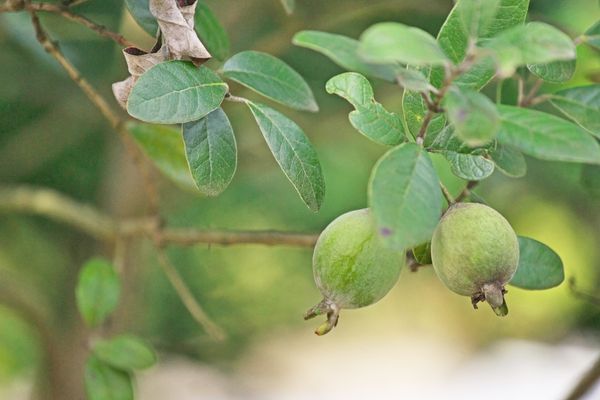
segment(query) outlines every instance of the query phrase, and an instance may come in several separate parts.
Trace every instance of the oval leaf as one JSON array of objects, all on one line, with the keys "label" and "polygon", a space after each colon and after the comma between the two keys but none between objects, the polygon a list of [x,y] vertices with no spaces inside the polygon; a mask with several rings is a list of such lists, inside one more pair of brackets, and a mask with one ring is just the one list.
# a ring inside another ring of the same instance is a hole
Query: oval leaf
[{"label": "oval leaf", "polygon": [[524,289],[537,290],[549,289],[558,285],[564,280],[563,264],[560,258],[552,249],[540,242],[530,238],[518,236],[520,254],[518,267],[516,273],[510,282],[511,285]]},{"label": "oval leaf", "polygon": [[500,77],[507,77],[512,75],[517,67],[529,64],[542,64],[560,60],[570,60],[576,58],[575,45],[568,36],[559,30],[547,24],[539,22],[532,22],[525,25],[514,27],[503,32],[488,42],[486,46],[494,51],[498,67],[498,73]]},{"label": "oval leaf", "polygon": [[325,189],[324,180],[317,154],[302,130],[297,124],[279,112],[261,104],[247,102],[250,109],[275,159],[302,199],[311,210],[318,211],[323,200]]},{"label": "oval leaf", "polygon": [[85,368],[85,388],[88,400],[133,400],[134,398],[132,379],[128,372],[118,370],[103,362],[94,356],[90,356],[87,361]]},{"label": "oval leaf", "polygon": [[443,200],[439,184],[439,180],[431,161],[425,150],[414,143],[405,143],[387,152],[376,164],[372,171],[369,184],[369,203],[375,217],[379,233],[388,246],[400,250],[404,250],[421,244],[431,239],[432,234],[441,216]]},{"label": "oval leaf", "polygon": [[112,312],[116,307],[118,303],[120,295],[121,285],[119,278],[114,268],[108,261],[101,259],[92,259],[85,264],[80,271],[78,281],[76,288],[76,302],[79,311],[87,325],[91,327],[95,327],[101,324]]},{"label": "oval leaf", "polygon": [[349,72],[335,76],[328,81],[326,85],[326,89],[328,93],[337,95],[344,98],[354,106],[355,110],[350,113],[349,118],[352,125],[361,133],[375,142],[387,145],[394,145],[398,144],[404,140],[404,132],[400,118],[397,114],[389,112],[379,103],[375,101],[372,88],[368,80],[363,76],[357,73]]},{"label": "oval leaf", "polygon": [[172,127],[131,122],[127,125],[128,130],[142,150],[160,171],[169,179],[183,189],[197,193],[197,188],[191,175],[186,158],[183,141],[180,132],[176,129]]},{"label": "oval leaf", "polygon": [[489,153],[497,168],[499,170],[507,176],[516,178],[524,176],[526,174],[527,168],[526,162],[523,154],[511,146],[503,145],[497,142],[496,145]]},{"label": "oval leaf", "polygon": [[559,61],[543,64],[528,64],[527,67],[534,75],[547,82],[552,83],[562,83],[571,79],[574,74],[576,66],[576,61],[574,58],[573,60]]},{"label": "oval leaf", "polygon": [[481,155],[463,154],[451,151],[446,151],[442,153],[448,161],[451,167],[451,171],[460,178],[473,181],[482,180],[490,176],[494,170],[494,163]]},{"label": "oval leaf", "polygon": [[399,85],[403,87],[405,90],[416,91],[414,92],[424,93],[435,89],[429,82],[425,75],[420,71],[415,69],[403,68],[398,68],[396,71],[396,79]]},{"label": "oval leaf", "polygon": [[345,36],[317,31],[301,31],[294,36],[292,41],[295,45],[316,51],[326,56],[338,65],[347,70],[357,72],[366,76],[378,78],[390,81],[395,81],[395,73],[393,67],[389,66],[369,64],[358,57],[358,51],[359,41]]},{"label": "oval leaf", "polygon": [[92,351],[95,356],[100,360],[109,365],[120,370],[131,371],[149,368],[156,363],[157,359],[156,355],[152,349],[145,343],[137,337],[129,335],[121,335],[108,340],[101,340],[94,344]]},{"label": "oval leaf", "polygon": [[569,118],[598,138],[600,138],[600,84],[592,85],[566,89],[558,92],[553,95],[551,102],[556,108]]},{"label": "oval leaf", "polygon": [[297,72],[281,60],[268,54],[255,51],[245,51],[235,55],[224,64],[223,71],[224,76],[245,86],[270,99],[295,109],[318,112],[318,106],[309,86]]},{"label": "oval leaf", "polygon": [[221,61],[225,60],[229,53],[230,49],[230,45],[229,38],[226,31],[209,7],[203,2],[198,2],[195,14],[195,29],[202,42],[213,57]]},{"label": "oval leaf", "polygon": [[498,135],[498,140],[503,144],[512,145],[524,153],[537,158],[554,161],[560,161],[590,163],[600,164],[600,147],[594,138],[589,133],[578,126],[558,117],[542,112],[513,106],[499,105],[498,109],[501,117],[501,126]]},{"label": "oval leaf", "polygon": [[237,167],[237,149],[234,133],[228,118],[222,109],[218,108],[199,121],[184,124],[182,128],[186,154],[191,172],[198,189],[204,194],[211,196],[215,196],[221,193],[231,182]]},{"label": "oval leaf", "polygon": [[213,72],[205,67],[196,68],[192,63],[183,61],[168,61],[152,67],[141,76],[133,87],[127,103],[127,111],[134,117],[147,122],[170,124],[190,122],[202,118],[220,106],[228,89],[227,85]]},{"label": "oval leaf", "polygon": [[480,93],[469,89],[460,89],[453,87],[448,92],[444,98],[444,105],[448,119],[453,126],[456,136],[470,146],[480,146],[490,142],[498,132],[500,120],[496,107],[487,97]]},{"label": "oval leaf", "polygon": [[399,23],[386,22],[376,24],[367,29],[360,37],[359,55],[369,62],[384,64],[390,64],[401,63],[416,66],[439,65],[448,62],[448,60],[436,41],[430,34],[420,29],[404,25]]},{"label": "oval leaf", "polygon": [[[481,0],[471,1],[459,0],[455,5],[440,30],[437,39],[441,48],[456,65],[464,59],[470,38],[474,33],[473,29],[477,26],[477,37],[482,38],[489,38],[511,27],[521,25],[525,20],[529,5],[529,0],[500,0],[500,5],[495,1],[489,1]],[[495,66],[490,58],[483,58],[470,69],[456,79],[456,84],[462,87],[466,86],[478,90],[491,80],[495,73]],[[439,87],[443,80],[444,72],[443,68],[433,68],[431,76],[431,81],[434,86]],[[478,10],[472,8],[484,5],[484,9]]]}]

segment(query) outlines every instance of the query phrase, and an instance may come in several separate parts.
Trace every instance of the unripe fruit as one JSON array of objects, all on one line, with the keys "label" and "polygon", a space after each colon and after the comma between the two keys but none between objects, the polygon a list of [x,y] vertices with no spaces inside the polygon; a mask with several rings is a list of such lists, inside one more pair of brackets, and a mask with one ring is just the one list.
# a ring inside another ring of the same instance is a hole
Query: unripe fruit
[{"label": "unripe fruit", "polygon": [[385,248],[377,234],[372,216],[368,208],[343,214],[330,223],[320,235],[315,247],[313,257],[313,272],[316,284],[324,297],[322,301],[305,313],[305,320],[326,313],[329,319],[314,332],[319,335],[325,334],[336,326],[340,310],[363,307],[373,304],[386,295],[396,282],[405,259],[405,253]]},{"label": "unripe fruit", "polygon": [[431,246],[433,266],[440,280],[451,290],[461,295],[470,296],[475,308],[477,302],[486,300],[498,316],[505,316],[508,312],[504,296],[504,285],[511,280],[517,269],[519,257],[519,247],[516,234],[506,219],[495,210],[485,205],[473,203],[459,203],[450,207],[440,221],[433,235]]}]

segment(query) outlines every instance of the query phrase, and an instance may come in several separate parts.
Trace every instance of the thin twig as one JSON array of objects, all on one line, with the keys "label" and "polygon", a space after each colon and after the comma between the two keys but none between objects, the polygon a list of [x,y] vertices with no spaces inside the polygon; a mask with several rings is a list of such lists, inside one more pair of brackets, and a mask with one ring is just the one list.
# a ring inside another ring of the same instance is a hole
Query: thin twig
[{"label": "thin twig", "polygon": [[16,12],[25,10],[31,12],[47,12],[60,15],[65,18],[81,25],[95,32],[100,36],[108,38],[125,47],[135,46],[134,44],[119,34],[111,31],[105,27],[96,23],[81,15],[73,13],[68,7],[76,5],[75,3],[68,6],[64,5],[65,6],[47,3],[32,3],[20,2],[16,2],[8,3],[2,7],[0,7],[0,13],[5,12]]},{"label": "thin twig", "polygon": [[245,104],[249,102],[249,100],[243,97],[235,96],[228,92],[227,94],[226,94],[224,99],[227,101],[240,103],[244,103]]},{"label": "thin twig", "polygon": [[52,42],[43,28],[35,11],[30,11],[32,24],[35,30],[37,40],[50,55],[55,58],[67,73],[70,78],[75,82],[107,120],[113,128],[119,135],[122,142],[128,154],[136,165],[142,175],[145,189],[147,193],[152,214],[154,214],[158,208],[158,191],[153,181],[150,170],[141,152],[133,142],[126,128],[125,122],[112,108],[105,99],[94,88],[88,81],[83,78],[79,72],[74,66],[62,53],[56,44]]},{"label": "thin twig", "polygon": [[460,194],[456,197],[455,201],[458,202],[462,201],[470,195],[472,190],[473,189],[478,185],[480,181],[469,181],[466,186]]},{"label": "thin twig", "polygon": [[183,303],[196,322],[203,327],[209,336],[216,340],[221,341],[226,338],[225,332],[215,323],[209,317],[198,302],[189,288],[183,279],[169,259],[163,248],[158,248],[158,261],[166,276],[174,288]]},{"label": "thin twig", "polygon": [[583,375],[569,394],[564,400],[578,400],[583,398],[596,384],[600,378],[600,357],[594,363],[590,369]]},{"label": "thin twig", "polygon": [[433,102],[427,104],[428,108],[416,139],[417,144],[422,145],[427,133],[427,129],[433,118],[436,114],[442,111],[441,106],[442,101],[447,92],[450,88],[453,81],[459,76],[470,68],[476,60],[475,47],[473,43],[470,43],[464,59],[459,65],[455,67],[447,65],[444,80]]},{"label": "thin twig", "polygon": [[522,77],[521,76],[517,76],[517,106],[521,106],[523,101],[524,95],[524,81]]},{"label": "thin twig", "polygon": [[[539,90],[543,84],[543,80],[539,79],[533,84],[533,85],[528,93],[524,96],[522,95],[522,91],[523,89],[521,87],[521,95],[519,99],[518,105],[521,107],[527,107],[533,105],[532,102],[536,99],[536,95]],[[520,82],[523,83],[522,79]]]},{"label": "thin twig", "polygon": [[585,301],[595,306],[600,307],[600,297],[592,295],[588,293],[583,292],[576,287],[576,282],[574,277],[571,277],[568,282],[568,285],[572,295],[577,298],[581,300]]},{"label": "thin twig", "polygon": [[442,193],[448,203],[449,206],[453,205],[456,201],[451,194],[444,184],[441,181],[439,182]]},{"label": "thin twig", "polygon": [[59,222],[65,223],[87,233],[97,239],[112,242],[129,238],[144,238],[154,240],[158,239],[161,244],[171,244],[185,246],[200,244],[233,245],[240,244],[285,245],[310,248],[317,242],[317,234],[276,231],[272,230],[258,231],[223,230],[207,230],[188,228],[170,228],[161,226],[157,218],[151,217],[120,219],[115,219],[91,206],[80,203],[52,189],[40,188],[29,186],[2,186],[0,190],[0,212],[14,212],[44,216]]}]

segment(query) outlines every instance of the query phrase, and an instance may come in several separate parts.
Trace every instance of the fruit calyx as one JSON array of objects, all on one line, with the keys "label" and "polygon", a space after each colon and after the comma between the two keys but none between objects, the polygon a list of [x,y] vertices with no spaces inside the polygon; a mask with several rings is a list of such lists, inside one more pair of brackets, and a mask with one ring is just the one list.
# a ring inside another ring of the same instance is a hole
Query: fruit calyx
[{"label": "fruit calyx", "polygon": [[507,291],[504,286],[497,282],[489,283],[483,285],[480,292],[476,293],[470,298],[474,309],[478,309],[477,303],[486,301],[488,303],[496,315],[501,316],[506,316],[508,313],[508,308],[504,296]]},{"label": "fruit calyx", "polygon": [[326,298],[324,298],[321,302],[311,308],[306,312],[304,316],[304,320],[308,320],[320,315],[327,314],[327,320],[322,324],[315,330],[315,334],[319,336],[325,335],[333,329],[337,325],[339,317],[340,308],[332,301]]}]

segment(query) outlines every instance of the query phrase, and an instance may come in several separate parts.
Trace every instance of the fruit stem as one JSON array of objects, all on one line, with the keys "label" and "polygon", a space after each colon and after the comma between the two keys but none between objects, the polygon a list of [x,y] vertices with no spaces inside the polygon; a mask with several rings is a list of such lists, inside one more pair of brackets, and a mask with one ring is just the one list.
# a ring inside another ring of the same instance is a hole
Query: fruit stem
[{"label": "fruit stem", "polygon": [[322,301],[307,311],[304,316],[304,319],[307,320],[326,313],[327,315],[327,320],[316,329],[314,333],[320,336],[324,335],[332,330],[337,324],[339,317],[339,313],[340,309],[335,303],[325,297]]}]

